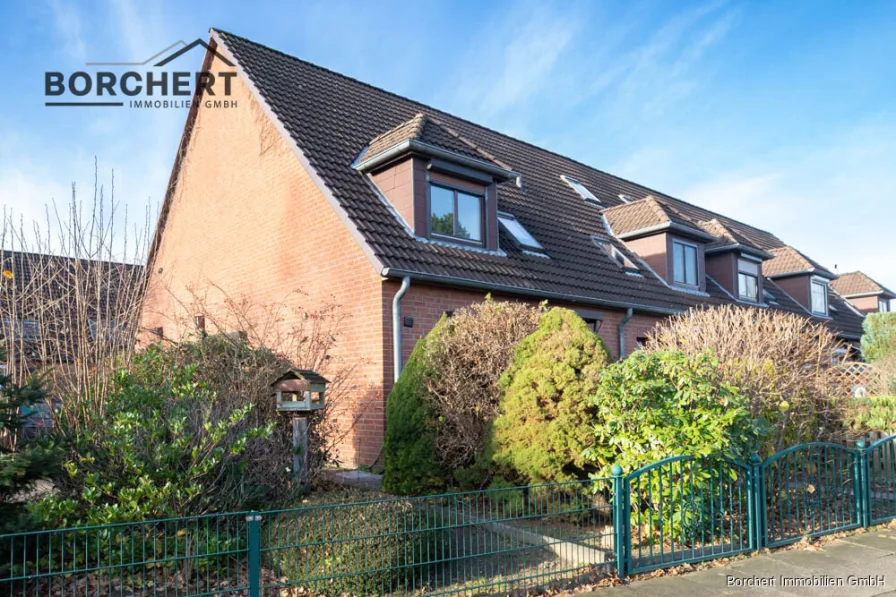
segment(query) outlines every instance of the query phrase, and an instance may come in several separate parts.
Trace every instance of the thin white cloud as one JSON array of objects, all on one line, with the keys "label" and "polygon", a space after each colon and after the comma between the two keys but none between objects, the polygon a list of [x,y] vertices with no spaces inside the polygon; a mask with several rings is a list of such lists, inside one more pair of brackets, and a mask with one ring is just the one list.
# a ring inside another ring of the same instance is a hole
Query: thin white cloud
[{"label": "thin white cloud", "polygon": [[851,127],[812,146],[796,146],[781,148],[765,159],[745,166],[737,171],[718,174],[682,190],[677,196],[770,231],[832,269],[835,265],[841,271],[861,270],[888,286],[896,287],[896,249],[892,242],[892,225],[896,218],[896,203],[893,191],[896,186],[896,170],[893,165],[896,154],[896,124],[876,120]]},{"label": "thin white cloud", "polygon": [[82,21],[80,13],[75,5],[65,0],[49,0],[49,7],[52,13],[55,30],[63,43],[63,50],[67,56],[76,61],[83,61],[86,56],[86,44],[82,32]]}]

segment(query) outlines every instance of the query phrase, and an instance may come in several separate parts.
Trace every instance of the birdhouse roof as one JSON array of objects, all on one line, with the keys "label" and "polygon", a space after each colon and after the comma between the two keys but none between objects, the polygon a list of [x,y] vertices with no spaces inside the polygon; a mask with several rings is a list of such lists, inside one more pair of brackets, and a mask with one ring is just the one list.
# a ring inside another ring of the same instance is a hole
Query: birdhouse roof
[{"label": "birdhouse roof", "polygon": [[271,387],[283,381],[297,379],[303,380],[309,383],[329,383],[328,380],[314,371],[298,369],[290,369],[274,381],[271,385]]}]

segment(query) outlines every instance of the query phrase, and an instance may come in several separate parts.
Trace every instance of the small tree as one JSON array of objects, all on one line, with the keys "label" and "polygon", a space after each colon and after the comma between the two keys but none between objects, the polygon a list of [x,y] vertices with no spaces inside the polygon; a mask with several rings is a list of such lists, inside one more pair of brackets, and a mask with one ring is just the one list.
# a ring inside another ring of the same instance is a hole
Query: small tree
[{"label": "small tree", "polygon": [[25,526],[24,507],[29,498],[28,493],[37,481],[50,476],[61,453],[56,445],[50,442],[16,442],[16,437],[23,429],[29,414],[22,412],[26,409],[32,413],[34,408],[46,400],[46,392],[41,379],[31,376],[24,385],[15,384],[9,375],[0,375],[0,532],[13,532]]},{"label": "small tree", "polygon": [[455,470],[472,464],[482,452],[485,442],[487,428],[497,415],[500,395],[499,380],[513,356],[514,349],[523,338],[535,330],[543,311],[543,307],[534,308],[522,303],[494,301],[488,296],[485,301],[457,310],[451,318],[447,318],[428,335],[424,355],[425,363],[423,379],[427,390],[426,396],[435,415],[437,433],[436,440],[436,452],[439,463],[445,470]]},{"label": "small tree", "polygon": [[777,451],[788,445],[825,438],[835,438],[841,433],[846,400],[836,400],[835,381],[830,371],[833,355],[840,343],[825,325],[811,322],[798,315],[767,309],[733,306],[697,309],[663,320],[649,337],[645,350],[649,352],[681,351],[694,357],[710,349],[719,361],[724,380],[741,389],[750,399],[750,407],[753,417],[767,422],[770,430],[765,446],[767,452]]},{"label": "small tree", "polygon": [[501,378],[502,396],[501,413],[494,422],[493,445],[493,459],[499,466],[510,468],[532,483],[564,481],[584,477],[590,468],[582,453],[594,442],[593,425],[595,410],[589,400],[598,387],[601,372],[608,360],[609,354],[601,339],[571,310],[554,308],[544,315],[536,331],[526,337],[517,347],[511,365]]},{"label": "small tree", "polygon": [[896,358],[896,313],[873,313],[866,316],[863,323],[863,335],[861,339],[862,353],[864,359],[868,362],[874,363],[882,359],[891,358]]}]

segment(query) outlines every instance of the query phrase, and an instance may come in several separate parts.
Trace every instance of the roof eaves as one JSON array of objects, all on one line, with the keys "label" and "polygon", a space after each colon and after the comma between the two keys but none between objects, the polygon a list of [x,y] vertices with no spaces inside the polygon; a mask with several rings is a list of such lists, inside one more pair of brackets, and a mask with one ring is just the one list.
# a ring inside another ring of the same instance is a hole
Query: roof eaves
[{"label": "roof eaves", "polygon": [[762,258],[766,260],[773,259],[775,256],[756,247],[735,242],[731,244],[723,246],[708,248],[704,251],[707,254],[719,253],[723,252],[736,251]]},{"label": "roof eaves", "polygon": [[409,153],[416,153],[446,160],[477,170],[485,172],[502,181],[513,180],[519,178],[520,174],[484,160],[480,160],[413,139],[407,139],[368,158],[364,159],[352,167],[361,172],[367,172],[381,165],[385,164],[402,155]]},{"label": "roof eaves", "polygon": [[702,230],[674,222],[664,222],[664,223],[639,229],[616,235],[620,240],[630,240],[644,236],[667,230],[673,231],[709,241],[718,240],[716,237]]},{"label": "roof eaves", "polygon": [[672,315],[680,313],[685,309],[668,308],[618,301],[611,301],[580,295],[555,292],[482,282],[478,280],[418,272],[393,268],[384,268],[380,274],[386,278],[397,278],[408,277],[419,281],[446,284],[479,290],[489,290],[512,295],[561,300],[570,302],[587,304],[596,306],[623,309],[631,308],[641,312],[662,315]]},{"label": "roof eaves", "polygon": [[798,270],[787,272],[781,272],[773,274],[767,274],[766,277],[774,280],[784,278],[810,274],[831,280],[836,278],[836,275],[826,270],[815,268],[813,267],[802,270]]}]

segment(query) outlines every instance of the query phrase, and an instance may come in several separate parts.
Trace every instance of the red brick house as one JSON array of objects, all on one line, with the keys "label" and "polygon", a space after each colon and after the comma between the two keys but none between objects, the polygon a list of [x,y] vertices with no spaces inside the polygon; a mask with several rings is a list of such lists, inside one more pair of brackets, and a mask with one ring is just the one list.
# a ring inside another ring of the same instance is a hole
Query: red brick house
[{"label": "red brick house", "polygon": [[[385,399],[402,364],[416,343],[444,313],[482,299],[486,295],[571,307],[591,323],[615,355],[628,354],[660,318],[700,305],[736,303],[793,312],[830,325],[845,341],[858,341],[863,316],[829,287],[837,276],[770,233],[437,110],[222,31],[211,30],[211,45],[233,62],[236,109],[214,109],[197,102],[189,114],[147,267],[151,277],[141,325],[178,337],[177,312],[183,310],[189,288],[204,285],[259,300],[337,301],[351,314],[336,356],[358,362],[350,403],[343,403],[339,416],[349,435],[341,452],[345,465],[370,464],[379,458],[383,439]],[[229,67],[209,52],[205,67],[217,72]]]},{"label": "red brick house", "polygon": [[891,301],[896,298],[896,294],[860,271],[841,274],[832,283],[832,288],[855,307],[863,313],[891,312]]}]

